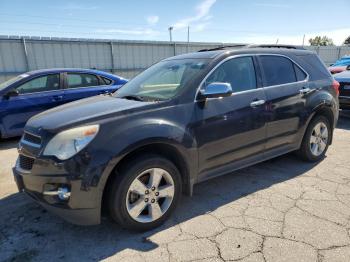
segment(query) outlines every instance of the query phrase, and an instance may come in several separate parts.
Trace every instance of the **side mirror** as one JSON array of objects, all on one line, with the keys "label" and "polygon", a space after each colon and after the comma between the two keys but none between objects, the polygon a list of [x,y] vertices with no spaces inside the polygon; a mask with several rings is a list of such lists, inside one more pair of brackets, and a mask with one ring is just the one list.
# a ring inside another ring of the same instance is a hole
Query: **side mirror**
[{"label": "side mirror", "polygon": [[214,98],[227,97],[232,95],[232,88],[230,83],[216,82],[209,84],[199,91],[199,100],[204,100],[208,98]]},{"label": "side mirror", "polygon": [[8,99],[11,97],[18,96],[19,94],[20,93],[16,90],[12,90],[8,91],[4,96],[7,100]]},{"label": "side mirror", "polygon": [[346,68],[346,70],[350,70],[350,66],[349,64]]}]

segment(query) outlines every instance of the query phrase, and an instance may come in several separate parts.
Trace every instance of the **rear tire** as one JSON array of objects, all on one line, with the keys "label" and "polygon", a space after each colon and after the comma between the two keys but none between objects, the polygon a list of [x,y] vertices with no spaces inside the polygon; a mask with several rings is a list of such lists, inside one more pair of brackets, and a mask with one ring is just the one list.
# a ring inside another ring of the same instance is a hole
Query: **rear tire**
[{"label": "rear tire", "polygon": [[179,172],[175,165],[167,159],[157,155],[146,155],[133,159],[121,168],[120,173],[116,175],[109,193],[108,201],[108,205],[111,216],[118,224],[125,228],[136,231],[146,231],[159,226],[169,217],[174,210],[180,197],[182,189],[181,177]]},{"label": "rear tire", "polygon": [[316,116],[310,123],[307,129],[305,134],[300,148],[297,153],[304,160],[310,162],[315,162],[323,159],[327,151],[329,144],[331,140],[331,128],[329,120],[323,116]]}]

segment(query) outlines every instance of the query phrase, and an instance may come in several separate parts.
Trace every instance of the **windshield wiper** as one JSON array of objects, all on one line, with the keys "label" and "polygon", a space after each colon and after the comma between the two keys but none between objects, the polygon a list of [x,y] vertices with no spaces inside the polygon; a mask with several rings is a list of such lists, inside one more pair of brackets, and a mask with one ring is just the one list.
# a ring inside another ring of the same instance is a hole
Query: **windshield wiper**
[{"label": "windshield wiper", "polygon": [[131,100],[140,101],[144,101],[144,98],[142,96],[132,95],[127,95],[125,96],[119,97],[119,98]]}]

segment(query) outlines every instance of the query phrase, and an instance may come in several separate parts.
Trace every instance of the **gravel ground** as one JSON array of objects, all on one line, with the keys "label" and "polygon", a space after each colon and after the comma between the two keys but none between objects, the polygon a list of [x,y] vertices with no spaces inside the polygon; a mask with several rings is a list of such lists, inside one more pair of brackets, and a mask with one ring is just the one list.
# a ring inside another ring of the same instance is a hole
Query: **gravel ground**
[{"label": "gravel ground", "polygon": [[15,147],[18,140],[8,140],[0,142],[0,261],[94,261],[98,260],[115,261],[237,261],[338,261],[350,261],[350,146],[350,118],[340,118],[340,121],[334,135],[334,142],[323,161],[317,164],[301,162],[292,154],[268,161],[201,184],[196,186],[192,198],[184,196],[176,212],[168,222],[160,228],[147,233],[137,234],[122,229],[105,217],[100,226],[81,227],[68,224],[59,218],[48,213],[22,193],[18,193],[12,177],[11,168],[14,164],[17,155]]}]

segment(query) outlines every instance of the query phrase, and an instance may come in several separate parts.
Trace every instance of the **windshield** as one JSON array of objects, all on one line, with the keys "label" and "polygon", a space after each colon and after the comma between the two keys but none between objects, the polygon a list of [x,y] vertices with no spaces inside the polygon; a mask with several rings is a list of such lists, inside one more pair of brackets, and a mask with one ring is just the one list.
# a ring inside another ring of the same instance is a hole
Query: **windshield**
[{"label": "windshield", "polygon": [[147,100],[164,100],[169,99],[177,95],[189,81],[195,78],[207,65],[209,60],[207,59],[173,59],[175,60],[162,61],[152,66],[127,83],[115,93],[114,97],[135,99],[140,101]]},{"label": "windshield", "polygon": [[6,88],[17,81],[18,81],[28,76],[27,74],[24,74],[17,76],[6,81],[2,83],[0,83],[0,91],[4,90]]}]

